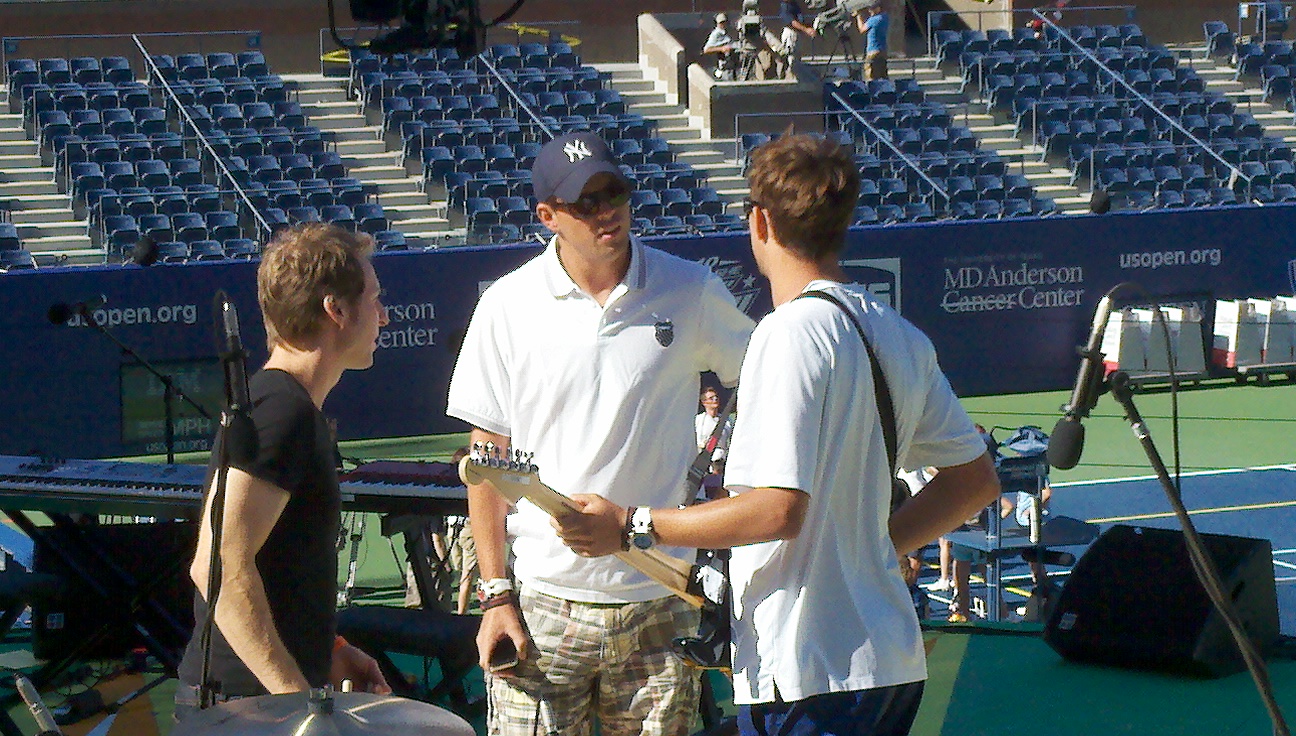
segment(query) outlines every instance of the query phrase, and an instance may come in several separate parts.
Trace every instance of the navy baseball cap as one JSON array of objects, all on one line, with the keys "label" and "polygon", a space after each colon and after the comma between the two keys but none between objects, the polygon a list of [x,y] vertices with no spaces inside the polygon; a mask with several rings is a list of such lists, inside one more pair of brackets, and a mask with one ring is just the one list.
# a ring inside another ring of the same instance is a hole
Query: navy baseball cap
[{"label": "navy baseball cap", "polygon": [[578,132],[557,137],[546,143],[537,155],[532,168],[532,185],[537,201],[543,202],[555,198],[565,202],[573,202],[579,198],[587,182],[596,174],[606,172],[616,176],[627,188],[634,189],[633,183],[627,179],[619,167],[619,163],[606,143],[597,135],[587,132]]}]

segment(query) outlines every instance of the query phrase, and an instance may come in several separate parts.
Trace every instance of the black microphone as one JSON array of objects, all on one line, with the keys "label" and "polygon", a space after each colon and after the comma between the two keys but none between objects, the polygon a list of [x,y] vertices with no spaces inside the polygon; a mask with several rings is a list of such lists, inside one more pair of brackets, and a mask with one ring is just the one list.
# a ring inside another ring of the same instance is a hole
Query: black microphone
[{"label": "black microphone", "polygon": [[152,238],[146,235],[136,242],[132,249],[131,254],[123,261],[122,265],[134,264],[143,267],[147,267],[156,263],[159,257],[159,247],[156,241]]},{"label": "black microphone", "polygon": [[14,674],[15,688],[29,710],[39,731],[37,736],[62,736],[62,732],[54,718],[30,680],[21,674]]},{"label": "black microphone", "polygon": [[105,305],[108,301],[107,295],[102,295],[85,301],[70,303],[56,303],[50,306],[47,312],[47,319],[54,324],[65,324],[72,316],[82,316],[88,319],[90,314]]},{"label": "black microphone", "polygon": [[1048,463],[1058,469],[1067,470],[1076,466],[1083,451],[1084,429],[1081,420],[1086,417],[1096,404],[1103,391],[1103,365],[1104,354],[1100,351],[1101,343],[1115,300],[1132,285],[1125,282],[1115,286],[1104,295],[1097,306],[1088,343],[1077,348],[1081,360],[1070,401],[1063,409],[1064,415],[1056,424],[1050,437],[1047,453]]},{"label": "black microphone", "polygon": [[247,464],[256,458],[259,444],[256,429],[249,415],[251,404],[245,365],[246,354],[242,346],[237,310],[223,290],[218,290],[215,295],[220,355],[225,370],[226,396],[229,405],[227,435],[229,443],[229,457],[235,464]]}]

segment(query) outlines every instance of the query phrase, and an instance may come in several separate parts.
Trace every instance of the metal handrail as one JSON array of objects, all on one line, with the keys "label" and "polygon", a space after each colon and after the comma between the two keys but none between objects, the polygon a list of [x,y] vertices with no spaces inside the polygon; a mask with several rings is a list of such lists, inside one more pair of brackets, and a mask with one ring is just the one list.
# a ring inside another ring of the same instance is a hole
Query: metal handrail
[{"label": "metal handrail", "polygon": [[483,54],[479,54],[473,61],[484,66],[495,79],[498,85],[502,87],[516,103],[532,120],[534,125],[540,128],[549,139],[553,139],[558,134],[545,123],[540,115],[521,97],[519,92],[498,70]]},{"label": "metal handrail", "polygon": [[[1244,20],[1249,17],[1254,17],[1256,32],[1263,39],[1268,36],[1268,26],[1270,20],[1265,7],[1274,4],[1282,7],[1286,17],[1283,19],[1290,22],[1292,11],[1296,7],[1294,3],[1275,2],[1275,0],[1266,1],[1238,2],[1237,36],[1244,36]],[[1265,12],[1252,14],[1249,9],[1254,8]]]},{"label": "metal handrail", "polygon": [[1071,44],[1089,61],[1106,73],[1118,84],[1125,88],[1130,94],[1181,133],[1190,141],[1226,167],[1232,172],[1231,178],[1245,180],[1250,187],[1251,178],[1190,132],[1177,120],[1166,113],[1126,81],[1123,75],[1117,73],[1081,44],[1069,33],[1036,9],[1032,14],[1057,33],[1058,38],[1064,39]]},{"label": "metal handrail", "polygon": [[271,227],[228,168],[179,99],[171,85],[165,78],[138,36],[131,35],[148,68],[150,79],[156,78],[189,127],[194,131],[200,144],[212,158],[215,164],[232,185],[238,197],[244,203],[268,238],[273,232]]},{"label": "metal handrail", "polygon": [[845,112],[849,114],[867,129],[931,187],[933,191],[945,199],[945,211],[949,212],[950,202],[950,197],[947,191],[923,171],[914,160],[894,145],[890,135],[879,129],[871,123],[842,96],[836,89],[829,91],[830,96],[840,104]]}]

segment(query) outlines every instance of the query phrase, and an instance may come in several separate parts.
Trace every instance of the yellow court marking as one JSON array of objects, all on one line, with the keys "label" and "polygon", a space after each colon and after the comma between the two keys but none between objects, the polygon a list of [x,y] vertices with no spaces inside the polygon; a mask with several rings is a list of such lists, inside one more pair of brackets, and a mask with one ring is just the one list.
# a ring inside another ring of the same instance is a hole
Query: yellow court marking
[{"label": "yellow court marking", "polygon": [[[1205,508],[1188,510],[1189,516],[1194,515],[1240,511],[1272,509],[1296,506],[1296,500],[1288,501]],[[1174,512],[1157,512],[1159,513],[1088,519],[1090,523],[1100,524],[1175,517]]]}]

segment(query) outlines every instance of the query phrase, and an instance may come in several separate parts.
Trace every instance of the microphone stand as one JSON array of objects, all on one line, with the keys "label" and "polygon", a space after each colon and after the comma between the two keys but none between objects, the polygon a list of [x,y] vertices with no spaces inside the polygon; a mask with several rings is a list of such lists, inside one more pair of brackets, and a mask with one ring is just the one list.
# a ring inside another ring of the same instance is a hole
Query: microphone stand
[{"label": "microphone stand", "polygon": [[199,689],[199,709],[205,709],[215,704],[215,698],[221,683],[211,681],[211,644],[222,577],[221,553],[225,495],[229,468],[236,454],[241,461],[255,456],[257,449],[257,433],[251,419],[245,363],[246,355],[240,340],[237,313],[222,290],[215,295],[217,322],[223,329],[220,351],[224,369],[224,383],[226,402],[213,450],[215,468],[210,507],[211,540],[206,597],[206,617],[200,634],[201,662]]},{"label": "microphone stand", "polygon": [[1151,434],[1133,400],[1133,390],[1128,373],[1117,370],[1109,376],[1108,381],[1112,395],[1121,406],[1135,436],[1139,441],[1164,491],[1185,535],[1187,550],[1196,575],[1215,608],[1220,614],[1232,635],[1272,722],[1275,736],[1290,736],[1290,732],[1273,694],[1266,663],[1256,650],[1237,614],[1228,595],[1224,592],[1218,569],[1212,557],[1205,553],[1201,539],[1183,503],[1178,486],[1173,480],[1154,443]]},{"label": "microphone stand", "polygon": [[116,336],[111,330],[94,319],[83,308],[78,313],[88,324],[110,339],[121,351],[132,358],[162,383],[164,390],[164,412],[165,420],[164,439],[168,464],[175,464],[174,431],[174,399],[177,395],[207,420],[212,420],[211,414],[175,384],[174,379],[161,371],[136,351]]}]

